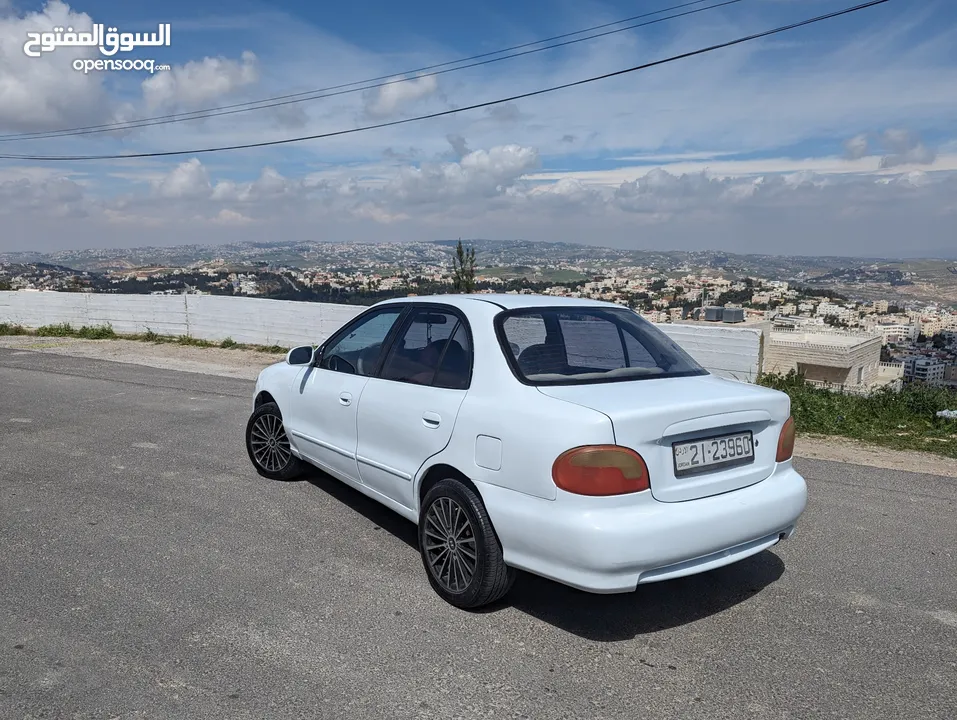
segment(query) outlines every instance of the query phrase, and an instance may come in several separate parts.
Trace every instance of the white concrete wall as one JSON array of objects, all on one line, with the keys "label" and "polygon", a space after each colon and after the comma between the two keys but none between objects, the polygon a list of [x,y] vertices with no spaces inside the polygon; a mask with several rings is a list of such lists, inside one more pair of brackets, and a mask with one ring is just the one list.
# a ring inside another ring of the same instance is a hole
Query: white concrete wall
[{"label": "white concrete wall", "polygon": [[[111,324],[116,333],[145,333],[148,329],[161,335],[188,336],[218,342],[228,337],[239,343],[292,347],[299,344],[320,343],[343,324],[365,310],[365,306],[284,301],[253,298],[203,295],[164,296],[45,292],[20,292],[0,291],[0,321],[33,327],[67,322],[75,327]],[[759,376],[762,359],[762,334],[760,329],[704,325],[660,324],[660,328],[708,370],[719,376],[752,382]]]},{"label": "white concrete wall", "polygon": [[219,342],[228,337],[240,343],[291,346],[322,341],[345,322],[364,310],[363,306],[312,303],[203,295],[166,296],[44,292],[0,292],[0,320],[29,327],[65,323],[78,327],[110,324],[117,333],[143,333],[150,329],[160,335],[187,336]]},{"label": "white concrete wall", "polygon": [[668,335],[700,364],[714,374],[723,377],[748,382],[755,382],[761,372],[762,362],[762,329],[754,327],[729,327],[725,325],[673,324],[659,324],[658,327]]}]

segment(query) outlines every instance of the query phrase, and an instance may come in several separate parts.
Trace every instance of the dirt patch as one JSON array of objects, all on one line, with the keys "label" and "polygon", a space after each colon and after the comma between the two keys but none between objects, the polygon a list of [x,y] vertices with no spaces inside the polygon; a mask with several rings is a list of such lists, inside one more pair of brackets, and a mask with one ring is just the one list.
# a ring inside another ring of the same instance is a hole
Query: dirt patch
[{"label": "dirt patch", "polygon": [[158,368],[245,379],[255,380],[262,369],[284,358],[284,354],[274,354],[248,350],[197,347],[173,344],[125,340],[90,340],[26,336],[0,337],[0,347],[99,359]]},{"label": "dirt patch", "polygon": [[[126,340],[90,340],[25,336],[0,337],[0,347],[100,359],[158,368],[253,380],[263,368],[284,358],[284,354],[274,354],[248,350],[197,347]],[[799,436],[796,442],[795,454],[800,457],[836,461],[895,470],[924,473],[957,478],[957,464],[951,459],[927,453],[892,450],[838,437]]]},{"label": "dirt patch", "polygon": [[795,445],[795,455],[801,457],[844,462],[859,465],[957,478],[957,463],[952,459],[929,453],[893,450],[845,438],[829,436],[798,436]]}]

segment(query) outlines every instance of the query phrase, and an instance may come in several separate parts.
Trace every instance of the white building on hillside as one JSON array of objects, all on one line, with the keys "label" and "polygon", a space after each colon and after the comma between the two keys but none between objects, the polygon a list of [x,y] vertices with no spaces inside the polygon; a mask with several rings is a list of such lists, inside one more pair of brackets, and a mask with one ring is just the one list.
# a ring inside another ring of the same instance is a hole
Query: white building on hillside
[{"label": "white building on hillside", "polygon": [[883,340],[879,334],[835,331],[806,326],[797,329],[773,328],[767,336],[765,345],[764,372],[785,374],[794,371],[804,376],[805,380],[814,384],[860,389],[878,386],[894,380],[895,373],[885,373],[881,367],[880,354]]},{"label": "white building on hillside", "polygon": [[904,360],[904,376],[906,380],[912,381],[916,380],[931,385],[937,385],[942,384],[945,378],[945,374],[946,366],[944,362],[936,358],[928,357],[916,357],[909,357]]}]

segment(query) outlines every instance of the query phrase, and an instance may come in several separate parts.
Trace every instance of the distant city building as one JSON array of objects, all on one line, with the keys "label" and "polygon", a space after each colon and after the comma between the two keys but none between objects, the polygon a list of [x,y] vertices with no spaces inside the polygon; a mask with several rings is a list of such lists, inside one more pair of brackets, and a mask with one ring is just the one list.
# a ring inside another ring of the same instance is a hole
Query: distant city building
[{"label": "distant city building", "polygon": [[916,341],[920,331],[919,326],[915,324],[891,323],[879,323],[869,326],[874,330],[881,333],[883,344],[900,344]]},{"label": "distant city building", "polygon": [[945,379],[945,372],[946,366],[944,362],[936,358],[922,356],[916,357],[912,356],[904,359],[904,378],[908,381],[918,381],[930,385],[937,385],[942,383]]},{"label": "distant city building", "polygon": [[883,384],[880,362],[882,341],[881,336],[875,333],[857,333],[832,331],[804,326],[796,330],[772,329],[765,346],[764,372],[785,374],[793,370],[803,376],[807,382],[839,386],[869,387]]}]

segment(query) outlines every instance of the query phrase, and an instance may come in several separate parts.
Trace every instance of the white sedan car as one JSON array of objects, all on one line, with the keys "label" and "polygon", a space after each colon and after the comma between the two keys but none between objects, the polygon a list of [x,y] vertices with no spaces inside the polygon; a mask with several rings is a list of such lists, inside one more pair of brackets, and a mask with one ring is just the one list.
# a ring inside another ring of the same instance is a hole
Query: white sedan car
[{"label": "white sedan car", "polygon": [[639,585],[707,571],[749,557],[791,536],[808,499],[805,481],[792,466],[794,428],[787,394],[711,375],[655,326],[627,308],[605,302],[524,295],[481,294],[401,298],[377,303],[317,347],[301,346],[259,374],[246,433],[247,452],[261,476],[289,480],[314,465],[417,524],[422,561],[432,587],[446,602],[471,609],[496,601],[508,592],[517,568],[593,593],[630,592]]}]

